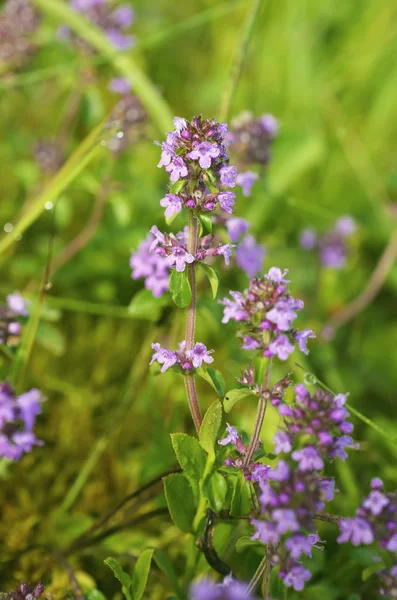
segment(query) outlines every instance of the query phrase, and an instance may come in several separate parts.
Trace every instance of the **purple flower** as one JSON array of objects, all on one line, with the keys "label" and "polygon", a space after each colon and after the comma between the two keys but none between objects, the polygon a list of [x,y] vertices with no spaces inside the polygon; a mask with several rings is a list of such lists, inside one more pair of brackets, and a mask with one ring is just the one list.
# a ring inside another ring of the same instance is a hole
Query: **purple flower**
[{"label": "purple flower", "polygon": [[259,175],[251,170],[238,174],[236,178],[236,184],[242,187],[244,197],[250,197],[252,187],[256,180],[259,179]]},{"label": "purple flower", "polygon": [[343,244],[338,241],[333,242],[325,244],[320,248],[320,254],[321,260],[324,266],[331,268],[340,269],[345,265],[346,259],[345,252],[345,248]]},{"label": "purple flower", "polygon": [[262,543],[267,544],[269,543],[276,544],[279,542],[280,536],[278,532],[275,524],[267,521],[252,519],[250,524],[255,527],[256,531],[251,537],[252,540],[256,540],[259,539]]},{"label": "purple flower", "polygon": [[307,348],[307,342],[309,338],[316,338],[315,334],[312,330],[308,329],[304,329],[303,331],[295,333],[294,338],[298,343],[299,348],[303,353],[308,354],[309,352]]},{"label": "purple flower", "polygon": [[274,439],[275,444],[276,444],[274,452],[276,455],[282,452],[288,453],[292,450],[291,442],[290,438],[288,434],[283,432],[279,432],[275,434]]},{"label": "purple flower", "polygon": [[218,444],[224,446],[230,443],[234,445],[236,445],[237,442],[240,438],[236,429],[232,426],[227,423],[227,428],[228,435],[223,439],[218,441]]},{"label": "purple flower", "polygon": [[237,170],[238,169],[234,166],[225,166],[220,169],[220,174],[221,184],[226,187],[229,187],[234,188],[236,184]]},{"label": "purple flower", "polygon": [[189,253],[182,247],[175,246],[172,250],[172,254],[166,257],[166,261],[169,266],[175,266],[177,272],[184,272],[186,264],[190,264],[194,261],[194,257]]},{"label": "purple flower", "polygon": [[250,336],[247,335],[243,337],[243,340],[242,349],[247,350],[254,350],[260,347],[261,345],[259,341],[254,338]]},{"label": "purple flower", "polygon": [[266,249],[263,245],[257,244],[255,237],[251,235],[247,235],[237,247],[236,252],[236,261],[239,267],[245,271],[249,277],[254,277],[262,268],[264,257],[266,253]]},{"label": "purple flower", "polygon": [[114,11],[111,15],[114,21],[120,28],[124,29],[129,28],[132,24],[134,20],[134,11],[130,6],[126,5],[122,5]]},{"label": "purple flower", "polygon": [[236,217],[226,220],[226,227],[230,238],[232,242],[238,242],[242,235],[248,232],[249,223],[244,219]]},{"label": "purple flower", "polygon": [[291,303],[291,299],[282,299],[276,303],[273,309],[267,312],[266,317],[267,320],[277,325],[278,329],[281,331],[288,331],[291,327],[291,323],[297,317],[296,313],[293,309],[293,300]]},{"label": "purple flower", "polygon": [[121,51],[126,50],[132,47],[134,43],[134,37],[130,35],[123,34],[120,30],[115,27],[111,27],[106,30],[106,34],[110,42],[116,49]]},{"label": "purple flower", "polygon": [[299,524],[297,520],[296,515],[294,511],[290,509],[276,509],[272,511],[272,518],[276,521],[276,525],[278,533],[282,534],[291,531],[293,532],[299,530]]},{"label": "purple flower", "polygon": [[202,142],[195,147],[195,149],[188,154],[188,157],[193,160],[198,160],[200,165],[202,169],[209,169],[211,166],[211,159],[219,157],[220,151],[218,146],[209,142]]},{"label": "purple flower", "polygon": [[390,539],[387,544],[386,547],[389,551],[394,552],[396,552],[397,550],[397,534],[394,534]]},{"label": "purple flower", "polygon": [[184,118],[176,117],[173,120],[174,125],[175,129],[178,134],[182,132],[187,126],[187,122]]},{"label": "purple flower", "polygon": [[168,290],[169,282],[169,268],[164,257],[150,250],[153,243],[153,237],[150,233],[147,238],[139,245],[136,251],[132,253],[130,260],[130,265],[132,269],[132,279],[145,278],[145,287],[152,291],[154,297],[160,297],[164,292]]},{"label": "purple flower", "polygon": [[210,354],[214,351],[212,350],[208,351],[206,347],[203,343],[196,343],[192,350],[186,352],[187,356],[192,359],[192,363],[195,368],[201,367],[203,362],[208,364],[212,363],[214,359]]},{"label": "purple flower", "polygon": [[31,432],[34,426],[35,421],[37,416],[41,411],[41,404],[44,400],[39,390],[35,389],[31,389],[31,390],[21,395],[16,399],[16,403],[19,408],[20,414],[20,418],[24,421],[25,425],[25,430]]},{"label": "purple flower", "polygon": [[359,517],[355,517],[351,519],[342,519],[339,523],[341,534],[337,539],[338,543],[345,543],[349,541],[355,546],[363,544],[367,545],[372,543],[374,540],[374,536],[370,524],[364,519]]},{"label": "purple flower", "polygon": [[159,343],[152,344],[152,349],[155,351],[149,364],[153,364],[156,360],[162,366],[161,371],[163,373],[169,368],[176,364],[178,360],[178,357],[176,353],[168,349],[163,348]]},{"label": "purple flower", "polygon": [[271,267],[268,272],[269,273],[265,274],[265,278],[270,280],[276,283],[289,283],[289,280],[285,279],[285,277],[288,273],[288,269],[285,269],[283,273],[278,267]]},{"label": "purple flower", "polygon": [[248,593],[248,586],[229,575],[224,580],[222,584],[217,584],[213,583],[208,579],[204,579],[190,587],[189,600],[255,600],[253,596]]},{"label": "purple flower", "polygon": [[302,591],[304,587],[306,581],[311,580],[311,574],[308,570],[301,566],[293,566],[283,580],[285,585],[288,587],[292,587],[297,591]]},{"label": "purple flower", "polygon": [[307,250],[313,249],[315,246],[317,241],[317,237],[316,234],[313,229],[307,229],[303,230],[300,236],[299,240],[301,247]]},{"label": "purple flower", "polygon": [[280,460],[275,467],[268,471],[268,479],[276,481],[285,481],[289,478],[290,474],[290,470],[287,463],[284,460]]},{"label": "purple flower", "polygon": [[226,245],[221,245],[216,248],[216,254],[219,255],[223,256],[225,261],[226,265],[229,265],[230,261],[230,258],[232,254],[232,248],[235,246],[230,244],[224,244]]},{"label": "purple flower", "polygon": [[174,183],[180,179],[180,177],[186,177],[188,174],[188,170],[182,158],[178,156],[175,156],[170,163],[166,166],[166,170],[170,175],[171,182]]},{"label": "purple flower", "polygon": [[268,133],[271,137],[275,137],[277,134],[279,129],[279,125],[278,121],[273,115],[269,114],[264,114],[260,119],[261,124],[264,131]]},{"label": "purple flower", "polygon": [[324,463],[315,448],[308,446],[302,449],[292,452],[292,458],[298,462],[299,462],[299,470],[304,471],[316,470],[320,470],[324,468]]},{"label": "purple flower", "polygon": [[277,355],[280,360],[287,360],[289,355],[294,351],[294,347],[289,341],[288,336],[281,334],[275,340],[269,344],[268,349],[272,355]]},{"label": "purple flower", "polygon": [[347,237],[351,235],[355,232],[356,228],[356,224],[353,218],[349,216],[340,217],[336,222],[334,227],[334,231],[343,237]]},{"label": "purple flower", "polygon": [[308,539],[304,536],[300,534],[294,535],[286,541],[285,545],[293,559],[298,560],[302,554],[309,556],[311,555],[311,547],[312,545]]},{"label": "purple flower", "polygon": [[235,203],[235,196],[234,192],[222,192],[218,194],[217,199],[221,208],[227,212],[228,214],[232,214],[232,210]]},{"label": "purple flower", "polygon": [[383,510],[383,508],[389,504],[389,500],[384,494],[377,490],[372,490],[367,499],[363,502],[363,506],[367,509],[374,515],[379,515]]},{"label": "purple flower", "polygon": [[124,78],[114,78],[112,79],[111,79],[109,84],[108,89],[118,94],[122,95],[126,95],[130,92],[131,88],[131,83],[130,85],[129,81]]},{"label": "purple flower", "polygon": [[11,311],[16,315],[25,316],[29,315],[28,307],[30,306],[30,301],[25,300],[22,295],[18,292],[14,292],[7,296],[7,305],[10,311]]},{"label": "purple flower", "polygon": [[241,293],[237,292],[230,292],[231,296],[232,294],[233,301],[228,298],[224,298],[223,300],[219,301],[219,303],[224,305],[224,315],[221,323],[227,323],[231,319],[239,322],[247,319],[248,315],[244,308],[243,303],[244,299]]},{"label": "purple flower", "polygon": [[168,218],[175,214],[178,214],[182,209],[182,202],[179,196],[173,194],[167,193],[165,197],[160,200],[160,205],[166,208],[165,212],[165,216]]}]

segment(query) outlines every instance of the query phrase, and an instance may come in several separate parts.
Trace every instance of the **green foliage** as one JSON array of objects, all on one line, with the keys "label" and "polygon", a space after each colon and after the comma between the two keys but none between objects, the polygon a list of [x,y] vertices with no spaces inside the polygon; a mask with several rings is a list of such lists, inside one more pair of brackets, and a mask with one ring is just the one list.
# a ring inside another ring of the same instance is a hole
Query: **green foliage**
[{"label": "green foliage", "polygon": [[215,401],[209,408],[204,416],[199,435],[199,443],[211,458],[215,458],[215,445],[222,418],[222,409],[220,401]]},{"label": "green foliage", "polygon": [[200,263],[199,263],[204,270],[205,273],[207,277],[211,287],[213,298],[215,299],[217,295],[219,286],[219,275],[215,269],[209,265],[206,264],[202,262]]},{"label": "green foliage", "polygon": [[182,474],[177,473],[169,475],[163,479],[166,499],[170,514],[175,524],[182,532],[187,533],[191,532],[193,527],[193,522],[195,515],[195,502],[193,492],[190,484],[187,478]]},{"label": "green foliage", "polygon": [[241,400],[249,396],[256,395],[252,390],[246,389],[236,389],[228,391],[225,395],[223,403],[224,409],[226,413],[230,412],[235,404]]},{"label": "green foliage", "polygon": [[202,378],[207,381],[216,392],[219,398],[223,398],[226,388],[225,380],[221,372],[213,368],[209,367],[201,367],[196,369],[196,373]]},{"label": "green foliage", "polygon": [[176,305],[181,308],[187,307],[190,303],[192,299],[192,293],[190,283],[188,278],[187,269],[181,272],[179,272],[174,269],[171,274],[169,287],[172,295],[172,298]]},{"label": "green foliage", "polygon": [[204,481],[202,487],[202,492],[204,496],[208,501],[210,506],[214,512],[219,512],[223,507],[226,496],[227,490],[227,484],[225,478],[218,472],[214,472],[207,477]]},{"label": "green foliage", "polygon": [[149,549],[141,553],[137,561],[133,572],[131,584],[131,588],[132,600],[141,600],[145,590],[148,578],[153,554],[153,550]]},{"label": "green foliage", "polygon": [[243,516],[247,514],[252,508],[251,495],[248,482],[246,481],[244,476],[242,472],[238,472],[237,476],[231,478],[231,484],[233,489],[231,502],[230,515],[234,517]]},{"label": "green foliage", "polygon": [[131,590],[132,580],[130,576],[123,570],[121,566],[116,559],[110,557],[104,561],[107,566],[113,571],[114,575],[122,585],[122,591],[126,599],[127,600],[133,600],[132,592]]},{"label": "green foliage", "polygon": [[171,435],[172,444],[178,461],[187,477],[198,481],[203,477],[206,461],[206,457],[204,452],[197,439],[191,437],[186,434],[180,433],[175,433]]}]

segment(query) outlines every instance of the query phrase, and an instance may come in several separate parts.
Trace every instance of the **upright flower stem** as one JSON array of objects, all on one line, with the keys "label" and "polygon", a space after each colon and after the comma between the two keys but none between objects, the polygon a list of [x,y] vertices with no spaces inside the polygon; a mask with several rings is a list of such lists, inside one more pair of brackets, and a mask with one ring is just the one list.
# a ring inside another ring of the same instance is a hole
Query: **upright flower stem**
[{"label": "upright flower stem", "polygon": [[256,450],[265,415],[269,395],[268,390],[270,378],[271,364],[271,357],[269,360],[264,379],[263,387],[259,399],[257,411],[253,433],[245,456],[244,467],[247,467],[251,461]]},{"label": "upright flower stem", "polygon": [[[194,345],[196,314],[196,266],[194,262],[188,265],[187,264],[188,276],[192,294],[192,299],[187,312],[186,331],[185,335],[186,343],[186,349],[191,350]],[[192,418],[198,434],[202,421],[202,417],[199,405],[195,383],[193,375],[185,375],[185,386]],[[188,217],[188,240],[187,249],[189,253],[195,256],[197,250],[198,228],[198,223],[197,219],[191,210],[189,210]]]}]

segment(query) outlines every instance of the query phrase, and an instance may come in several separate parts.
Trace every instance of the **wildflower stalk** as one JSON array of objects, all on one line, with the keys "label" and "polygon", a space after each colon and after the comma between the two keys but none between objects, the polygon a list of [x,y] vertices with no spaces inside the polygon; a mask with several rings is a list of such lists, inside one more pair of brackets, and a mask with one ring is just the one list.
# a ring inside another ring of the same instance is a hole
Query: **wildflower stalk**
[{"label": "wildflower stalk", "polygon": [[267,367],[264,379],[264,383],[260,394],[254,428],[252,436],[245,456],[244,467],[249,465],[256,450],[265,415],[267,406],[267,402],[269,398],[269,393],[268,389],[270,380],[271,364],[272,359],[269,357]]},{"label": "wildflower stalk", "polygon": [[[197,292],[196,285],[196,267],[194,262],[187,266],[188,272],[188,276],[191,289],[192,297],[187,313],[186,328],[186,349],[191,350],[194,345],[196,314],[196,296]],[[202,420],[201,411],[199,405],[195,383],[193,375],[187,374],[185,377],[185,387],[192,417],[197,433],[199,433]],[[198,221],[193,212],[189,210],[188,215],[188,242],[187,249],[194,257],[197,251],[198,227]]]},{"label": "wildflower stalk", "polygon": [[[260,563],[251,581],[247,590],[247,593],[251,593],[254,592],[266,570],[266,567],[268,563],[267,559],[268,549],[266,549],[266,553],[264,557]],[[267,595],[264,597],[267,598]]]}]

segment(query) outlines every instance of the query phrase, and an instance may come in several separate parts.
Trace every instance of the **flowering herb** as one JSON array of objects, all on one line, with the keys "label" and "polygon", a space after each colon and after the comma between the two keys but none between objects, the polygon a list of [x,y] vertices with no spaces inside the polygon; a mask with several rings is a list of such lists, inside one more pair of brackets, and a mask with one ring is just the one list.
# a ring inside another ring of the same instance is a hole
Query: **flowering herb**
[{"label": "flowering herb", "polygon": [[0,14],[0,64],[13,65],[20,66],[34,50],[34,46],[32,42],[32,36],[36,31],[40,23],[40,17],[29,0],[7,0],[4,5]]},{"label": "flowering herb", "polygon": [[7,296],[7,304],[0,304],[0,344],[6,344],[7,346],[14,347],[19,344],[22,328],[29,314],[29,302],[22,297],[17,291]]},{"label": "flowering herb", "polygon": [[23,454],[28,453],[32,450],[33,446],[44,444],[37,439],[33,431],[37,415],[41,413],[41,405],[43,398],[37,389],[33,389],[23,394],[16,396],[11,386],[7,382],[0,384],[0,457],[5,457],[14,460],[19,460]]},{"label": "flowering herb", "polygon": [[302,231],[300,238],[300,246],[306,250],[313,250],[317,251],[321,262],[326,268],[340,269],[345,266],[348,249],[348,239],[355,232],[356,228],[354,220],[349,216],[345,216],[338,219],[332,229],[319,236],[314,229],[309,228]]}]

